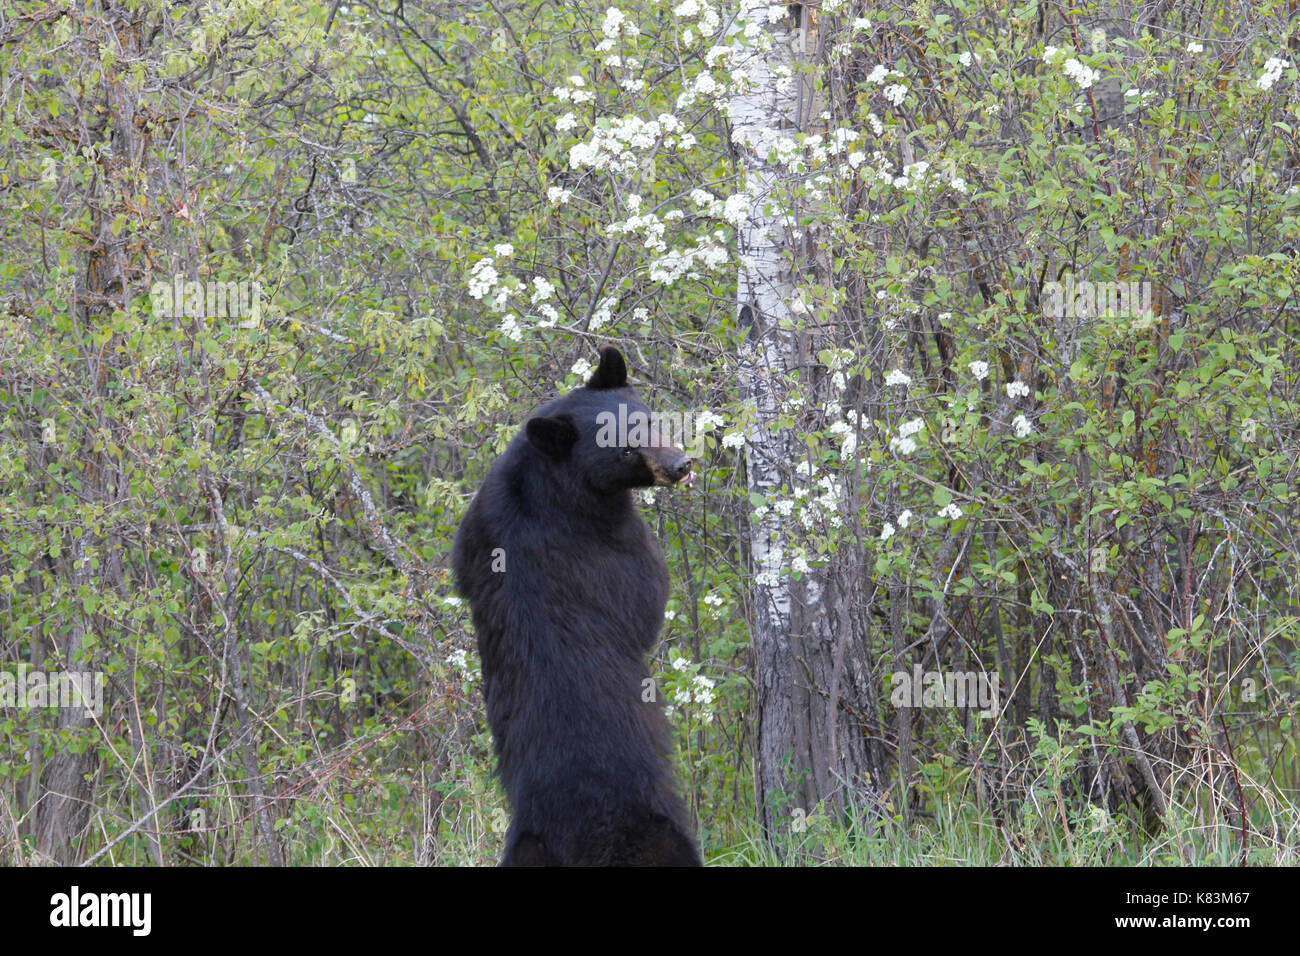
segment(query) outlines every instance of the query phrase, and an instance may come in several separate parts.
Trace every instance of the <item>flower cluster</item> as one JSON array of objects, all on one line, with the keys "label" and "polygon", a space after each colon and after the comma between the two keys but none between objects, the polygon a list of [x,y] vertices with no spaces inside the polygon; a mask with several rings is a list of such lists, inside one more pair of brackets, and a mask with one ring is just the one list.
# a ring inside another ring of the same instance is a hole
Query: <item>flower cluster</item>
[{"label": "flower cluster", "polygon": [[[891,158],[881,151],[876,150],[871,153],[870,164],[863,171],[864,178],[869,182],[874,182],[886,187],[909,193],[920,194],[936,187],[943,188],[943,180],[935,171],[928,160],[920,160],[906,165],[896,172]],[[953,174],[947,183],[947,187],[961,194],[968,193],[968,184],[964,178]],[[865,158],[859,152],[849,156],[849,166],[855,169],[864,164]]]},{"label": "flower cluster", "polygon": [[790,490],[789,497],[778,497],[769,504],[762,504],[755,508],[753,514],[753,520],[759,523],[771,515],[778,519],[793,517],[805,531],[832,529],[841,527],[843,523],[839,505],[844,487],[838,478],[828,475],[819,475],[816,466],[804,461],[797,467],[796,473],[809,484],[795,484]]},{"label": "flower cluster", "polygon": [[686,45],[694,41],[695,32],[697,28],[700,35],[706,37],[714,35],[721,25],[721,17],[715,9],[703,0],[683,0],[673,8],[674,15],[680,20],[696,20],[696,27],[686,27],[681,38]]},{"label": "flower cluster", "polygon": [[[469,294],[476,299],[486,299],[490,309],[504,313],[498,329],[500,334],[513,341],[522,341],[523,331],[517,313],[506,311],[512,298],[527,293],[531,310],[535,314],[537,327],[548,328],[556,325],[560,317],[557,309],[550,301],[555,295],[555,286],[543,276],[533,276],[530,285],[521,282],[514,276],[502,277],[497,267],[498,260],[508,258],[514,254],[514,246],[508,243],[494,245],[494,255],[479,260],[471,267],[467,282]],[[593,316],[593,328],[597,327]],[[608,313],[603,319],[608,322]],[[616,299],[610,309],[617,304]]]},{"label": "flower cluster", "polygon": [[1070,58],[1065,61],[1063,69],[1067,77],[1074,81],[1081,89],[1087,89],[1093,86],[1099,78],[1098,72],[1082,63],[1077,58]]},{"label": "flower cluster", "polygon": [[636,24],[628,19],[625,13],[616,7],[609,7],[606,11],[601,28],[604,39],[597,46],[598,51],[605,52],[613,47],[619,36],[636,37],[640,32]]},{"label": "flower cluster", "polygon": [[693,704],[699,707],[698,715],[704,723],[711,723],[716,715],[713,706],[715,699],[715,682],[699,672],[700,666],[689,661],[684,657],[677,657],[672,662],[672,668],[680,674],[681,683],[673,692],[673,710],[677,707],[686,707]]},{"label": "flower cluster", "polygon": [[729,254],[725,246],[725,234],[719,230],[711,234],[695,238],[695,248],[683,250],[669,250],[651,262],[649,272],[650,280],[669,287],[682,277],[694,279],[703,277],[701,272],[715,269],[729,262]]},{"label": "flower cluster", "polygon": [[1276,57],[1271,57],[1265,63],[1263,72],[1256,82],[1258,88],[1265,91],[1271,89],[1281,77],[1283,71],[1290,65],[1287,60]]},{"label": "flower cluster", "polygon": [[468,284],[469,295],[476,299],[481,299],[491,291],[499,279],[499,274],[494,265],[494,261],[491,257],[482,259],[475,263],[470,272]]},{"label": "flower cluster", "polygon": [[900,455],[908,455],[916,450],[917,444],[913,436],[924,430],[925,424],[923,418],[916,418],[899,424],[897,434],[890,439],[889,446],[894,452]]},{"label": "flower cluster", "polygon": [[638,170],[643,162],[636,151],[647,151],[659,145],[688,149],[694,145],[694,136],[675,135],[680,125],[676,117],[668,113],[653,120],[645,120],[638,116],[630,115],[611,119],[604,128],[596,128],[589,139],[575,144],[569,149],[569,165],[575,169],[588,168],[623,173],[630,173]]}]

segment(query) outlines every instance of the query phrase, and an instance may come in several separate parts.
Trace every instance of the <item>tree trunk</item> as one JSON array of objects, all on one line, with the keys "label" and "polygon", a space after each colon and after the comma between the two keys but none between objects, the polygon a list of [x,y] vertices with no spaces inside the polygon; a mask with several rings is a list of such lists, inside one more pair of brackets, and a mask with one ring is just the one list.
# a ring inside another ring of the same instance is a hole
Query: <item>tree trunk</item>
[{"label": "tree trunk", "polygon": [[[132,266],[134,259],[148,259],[140,238],[119,225],[123,217],[140,218],[132,199],[158,170],[148,151],[147,118],[130,74],[108,69],[102,82],[104,125],[102,131],[81,130],[83,136],[100,135],[101,170],[87,199],[91,214],[91,239],[86,254],[86,271],[71,307],[87,331],[84,355],[85,392],[89,399],[81,434],[67,438],[80,442],[82,492],[89,515],[60,562],[52,563],[51,573],[65,575],[69,594],[113,591],[125,598],[122,536],[96,513],[111,514],[125,493],[126,479],[114,455],[105,449],[105,436],[122,446],[131,428],[109,409],[125,361],[121,349],[94,344],[93,330],[120,309],[127,309],[142,280]],[[97,748],[58,746],[43,768],[40,791],[31,811],[37,851],[46,858],[65,865],[78,861],[76,842],[89,823],[95,792],[91,778],[96,768]],[[112,48],[127,62],[143,55],[149,45],[147,21],[117,6],[85,21],[100,33],[97,44],[87,43],[86,49]],[[99,671],[94,659],[82,660],[82,652],[95,625],[93,615],[81,613],[79,601],[67,603],[79,608],[59,631],[64,636],[55,656],[62,670]],[[94,722],[82,707],[62,707],[58,716],[59,733],[82,738]]]},{"label": "tree trunk", "polygon": [[[93,791],[86,778],[93,769],[94,748],[82,749],[59,746],[45,765],[40,795],[34,808],[33,819],[38,855],[61,865],[66,865],[76,861],[75,841],[88,823]],[[71,622],[60,654],[62,669],[70,671],[83,669],[78,663],[87,630],[87,620],[78,613]],[[58,729],[61,734],[80,735],[92,722],[83,707],[63,707],[58,710]],[[76,539],[67,564],[73,594],[89,580],[83,539]]]},{"label": "tree trunk", "polygon": [[[838,813],[846,810],[846,793],[871,798],[869,747],[864,725],[872,711],[872,688],[859,615],[853,614],[853,599],[860,577],[860,548],[852,541],[795,581],[786,565],[791,545],[800,530],[797,521],[770,508],[749,529],[754,586],[752,642],[755,671],[757,720],[757,787],[766,833],[775,838],[784,819],[813,813],[819,806]],[[769,160],[772,133],[793,137],[812,110],[802,103],[801,84],[787,80],[782,90],[780,67],[793,65],[808,43],[807,34],[786,20],[764,26],[772,48],[753,47],[745,64],[753,85],[731,99],[732,138],[738,151],[751,204],[739,238],[738,304],[741,324],[749,333],[740,357],[740,382],[754,415],[747,445],[747,488],[770,502],[789,497],[795,465],[806,458],[799,432],[779,425],[790,389],[805,368],[811,345],[793,309],[801,275],[813,268],[805,229],[796,225],[795,175]]]}]

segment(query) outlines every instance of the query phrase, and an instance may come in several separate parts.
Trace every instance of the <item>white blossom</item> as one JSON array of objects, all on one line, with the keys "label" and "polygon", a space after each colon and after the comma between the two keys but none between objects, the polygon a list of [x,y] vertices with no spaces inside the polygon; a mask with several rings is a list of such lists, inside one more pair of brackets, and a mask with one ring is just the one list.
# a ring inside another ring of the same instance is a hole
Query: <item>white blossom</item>
[{"label": "white blossom", "polygon": [[614,309],[618,306],[619,298],[612,296],[607,296],[600,301],[592,314],[589,326],[589,331],[597,331],[605,326],[611,320]]},{"label": "white blossom", "polygon": [[530,298],[531,304],[536,304],[550,298],[554,292],[554,285],[542,276],[535,276],[532,281],[534,290]]},{"label": "white blossom", "polygon": [[925,181],[930,168],[930,162],[921,160],[903,167],[901,176],[893,178],[892,182],[895,188],[911,191],[916,191]]},{"label": "white blossom", "polygon": [[753,202],[748,193],[742,191],[731,196],[723,203],[722,217],[734,226],[739,227],[743,226],[748,217]]},{"label": "white blossom", "polygon": [[573,145],[570,149],[569,156],[570,166],[575,169],[595,165],[599,154],[590,144],[584,142]]},{"label": "white blossom", "polygon": [[706,410],[697,415],[695,424],[698,431],[706,431],[710,430],[716,426],[724,424],[724,419],[719,415],[710,410]]},{"label": "white blossom", "polygon": [[735,47],[718,45],[710,48],[705,55],[705,63],[707,67],[712,68],[716,66],[719,60],[729,59],[738,52]]},{"label": "white blossom", "polygon": [[500,333],[513,341],[521,341],[522,337],[522,331],[515,316],[512,312],[504,317],[499,328]]},{"label": "white blossom", "polygon": [[867,82],[878,84],[884,83],[891,76],[901,77],[903,74],[896,70],[891,69],[882,64],[877,64],[869,74],[865,78]]},{"label": "white blossom", "polygon": [[682,277],[696,277],[700,275],[699,269],[712,270],[728,262],[729,254],[725,246],[719,244],[717,236],[705,236],[696,238],[696,247],[691,250],[669,250],[649,264],[649,272],[651,280],[669,287]]},{"label": "white blossom", "polygon": [[602,25],[602,32],[606,38],[613,39],[618,37],[621,31],[629,36],[635,36],[639,34],[639,29],[635,24],[630,22],[622,11],[615,7],[609,7],[606,12]]},{"label": "white blossom", "polygon": [[1266,61],[1263,72],[1256,82],[1257,87],[1262,90],[1268,90],[1272,88],[1280,77],[1283,71],[1290,64],[1284,59],[1272,57]]},{"label": "white blossom", "polygon": [[476,299],[480,299],[489,293],[496,284],[499,276],[491,258],[486,258],[478,261],[471,269],[468,285],[469,294]]},{"label": "white blossom", "polygon": [[1099,73],[1074,58],[1068,58],[1064,65],[1064,71],[1081,89],[1087,89],[1093,86],[1099,77]]}]

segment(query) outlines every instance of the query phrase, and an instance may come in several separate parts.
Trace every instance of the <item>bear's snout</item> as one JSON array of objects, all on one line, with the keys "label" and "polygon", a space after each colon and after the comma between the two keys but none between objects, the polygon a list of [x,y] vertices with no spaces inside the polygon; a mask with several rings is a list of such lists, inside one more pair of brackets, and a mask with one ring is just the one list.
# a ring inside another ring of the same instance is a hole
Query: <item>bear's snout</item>
[{"label": "bear's snout", "polygon": [[692,470],[693,460],[684,452],[675,448],[656,448],[650,450],[646,456],[657,485],[668,486],[680,483],[689,486],[693,478]]}]

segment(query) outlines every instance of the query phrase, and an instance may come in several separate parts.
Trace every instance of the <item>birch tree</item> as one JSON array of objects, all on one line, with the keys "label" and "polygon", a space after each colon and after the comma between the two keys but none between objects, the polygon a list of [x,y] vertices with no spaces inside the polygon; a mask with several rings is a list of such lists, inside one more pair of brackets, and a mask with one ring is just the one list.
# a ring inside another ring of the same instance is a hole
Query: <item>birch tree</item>
[{"label": "birch tree", "polygon": [[[749,329],[740,359],[742,393],[751,404],[746,460],[748,492],[756,507],[750,528],[754,607],[752,630],[757,712],[757,785],[768,834],[777,829],[782,808],[798,819],[823,803],[842,810],[847,792],[862,798],[872,793],[864,717],[872,712],[872,687],[852,601],[861,569],[860,544],[846,536],[839,549],[815,567],[797,550],[794,494],[799,495],[796,467],[808,460],[801,410],[842,390],[843,378],[817,375],[811,355],[835,344],[830,330],[809,315],[804,286],[826,276],[824,256],[818,256],[817,206],[803,188],[808,180],[808,149],[816,156],[825,138],[813,130],[821,115],[815,88],[809,79],[818,38],[807,9],[795,4],[783,10],[745,1],[731,35],[743,38],[749,84],[742,84],[729,103],[732,132],[750,205],[738,233],[738,306],[741,325]],[[841,482],[826,486],[831,495],[844,494]]]}]

